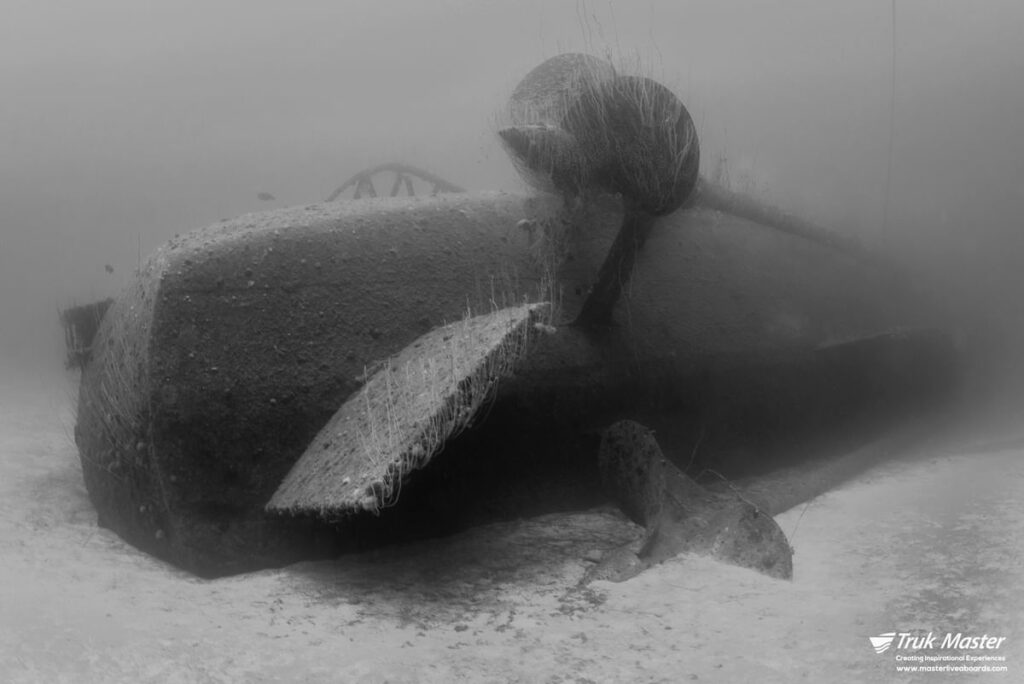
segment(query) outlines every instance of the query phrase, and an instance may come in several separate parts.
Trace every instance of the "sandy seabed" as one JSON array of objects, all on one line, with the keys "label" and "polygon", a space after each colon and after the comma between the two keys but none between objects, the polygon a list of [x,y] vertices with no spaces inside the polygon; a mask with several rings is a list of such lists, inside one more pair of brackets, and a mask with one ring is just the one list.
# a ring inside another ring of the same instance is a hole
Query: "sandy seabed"
[{"label": "sandy seabed", "polygon": [[[793,582],[780,581],[702,558],[678,557],[625,583],[576,587],[591,557],[634,536],[638,529],[607,509],[489,525],[448,538],[212,581],[200,580],[144,555],[97,525],[73,446],[74,377],[0,373],[0,682],[749,682],[1024,681],[1024,448],[974,449],[935,443],[881,466],[778,518],[796,550]],[[900,673],[902,649],[876,654],[867,637],[894,632],[1006,636],[1000,650],[927,652],[1004,656],[1007,673]]]}]

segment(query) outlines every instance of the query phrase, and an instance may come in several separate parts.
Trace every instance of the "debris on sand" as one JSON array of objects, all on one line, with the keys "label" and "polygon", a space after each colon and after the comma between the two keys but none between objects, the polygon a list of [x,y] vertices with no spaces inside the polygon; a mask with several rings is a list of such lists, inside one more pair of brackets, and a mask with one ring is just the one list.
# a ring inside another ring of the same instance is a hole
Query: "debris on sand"
[{"label": "debris on sand", "polygon": [[599,454],[599,465],[602,483],[629,518],[647,529],[637,550],[634,543],[613,551],[588,573],[583,582],[598,579],[624,581],[655,565],[684,552],[706,555],[731,564],[750,568],[779,579],[791,579],[793,551],[782,530],[771,516],[733,491],[713,492],[695,482],[664,457],[650,430],[635,422],[626,420],[614,424],[604,432]]}]

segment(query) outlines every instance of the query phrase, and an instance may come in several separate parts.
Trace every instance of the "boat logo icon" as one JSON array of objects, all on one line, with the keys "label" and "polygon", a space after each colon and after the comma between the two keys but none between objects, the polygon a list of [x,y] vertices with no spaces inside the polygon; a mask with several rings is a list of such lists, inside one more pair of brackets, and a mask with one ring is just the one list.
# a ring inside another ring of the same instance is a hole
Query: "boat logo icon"
[{"label": "boat logo icon", "polygon": [[877,655],[883,653],[889,649],[896,635],[896,632],[888,632],[875,637],[868,637]]}]

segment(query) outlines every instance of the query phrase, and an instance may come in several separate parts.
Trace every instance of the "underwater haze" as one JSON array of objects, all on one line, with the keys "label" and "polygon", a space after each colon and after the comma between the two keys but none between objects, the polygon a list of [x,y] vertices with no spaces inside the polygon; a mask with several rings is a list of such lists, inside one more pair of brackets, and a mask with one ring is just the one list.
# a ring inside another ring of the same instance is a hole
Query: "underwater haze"
[{"label": "underwater haze", "polygon": [[227,2],[96,0],[90,3],[6,1],[0,31],[0,368],[61,365],[64,351],[57,309],[116,295],[148,253],[176,234],[251,211],[323,201],[342,181],[366,167],[393,160],[422,167],[468,189],[528,192],[495,136],[504,104],[518,80],[542,60],[564,51],[582,51],[634,63],[673,89],[692,114],[701,138],[703,174],[725,176],[735,186],[836,229],[918,256],[943,295],[1013,323],[1019,317],[1024,234],[1024,5],[1016,0],[863,0],[582,2],[578,0],[396,1]]}]

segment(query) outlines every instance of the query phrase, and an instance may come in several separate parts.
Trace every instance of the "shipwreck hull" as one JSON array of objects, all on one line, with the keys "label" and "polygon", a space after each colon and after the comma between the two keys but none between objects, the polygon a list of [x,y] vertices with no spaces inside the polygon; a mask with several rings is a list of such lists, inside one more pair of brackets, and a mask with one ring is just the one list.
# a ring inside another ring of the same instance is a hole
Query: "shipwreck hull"
[{"label": "shipwreck hull", "polygon": [[[893,275],[826,247],[700,205],[660,220],[643,251],[610,328],[590,332],[562,325],[576,314],[622,220],[615,204],[598,204],[581,215],[568,215],[555,199],[484,194],[332,203],[243,216],[176,238],[156,252],[106,314],[93,346],[92,362],[83,370],[76,433],[85,479],[101,523],[148,552],[203,575],[220,575],[333,553],[338,547],[337,528],[315,519],[267,515],[263,507],[317,432],[376,365],[437,325],[508,304],[554,298],[558,304],[557,332],[540,336],[515,377],[502,382],[492,418],[499,427],[493,436],[476,427],[454,451],[484,463],[504,449],[589,457],[585,426],[630,412],[630,406],[710,401],[720,410],[744,404],[742,368],[772,366],[759,391],[768,405],[778,378],[788,378],[791,411],[822,403],[822,395],[848,394],[840,378],[851,373],[822,358],[821,346],[921,323],[922,307],[895,287]],[[568,247],[552,273],[549,238],[568,230]]]}]

